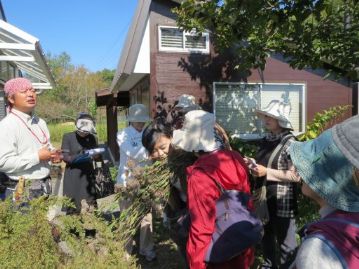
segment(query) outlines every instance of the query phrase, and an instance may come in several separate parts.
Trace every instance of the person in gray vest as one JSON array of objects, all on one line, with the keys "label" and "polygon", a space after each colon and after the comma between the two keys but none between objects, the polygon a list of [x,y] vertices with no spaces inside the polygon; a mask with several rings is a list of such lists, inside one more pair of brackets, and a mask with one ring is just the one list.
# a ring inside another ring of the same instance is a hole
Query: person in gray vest
[{"label": "person in gray vest", "polygon": [[0,171],[6,174],[10,180],[7,187],[7,196],[12,195],[20,178],[22,183],[25,179],[25,184],[29,191],[29,199],[31,199],[46,194],[51,194],[50,173],[50,160],[59,158],[59,151],[55,150],[50,141],[50,134],[45,121],[36,116],[34,112],[37,102],[37,94],[30,81],[25,78],[14,78],[5,83],[4,89],[10,108],[9,114],[0,122],[0,139],[1,143],[0,152]]}]

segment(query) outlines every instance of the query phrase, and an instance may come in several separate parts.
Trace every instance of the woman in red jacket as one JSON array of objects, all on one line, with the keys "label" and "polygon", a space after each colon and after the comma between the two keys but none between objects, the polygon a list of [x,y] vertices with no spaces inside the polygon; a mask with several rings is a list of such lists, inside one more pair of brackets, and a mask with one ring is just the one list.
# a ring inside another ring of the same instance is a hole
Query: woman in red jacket
[{"label": "woman in red jacket", "polygon": [[174,131],[172,143],[182,149],[189,152],[197,152],[199,156],[198,160],[191,166],[187,168],[188,198],[188,208],[190,213],[191,223],[189,238],[187,244],[187,258],[191,269],[219,268],[224,269],[228,268],[239,269],[249,268],[253,262],[254,256],[254,252],[253,248],[248,248],[239,255],[231,260],[221,264],[207,264],[204,262],[205,256],[215,230],[216,210],[216,201],[221,195],[219,188],[211,177],[212,177],[227,190],[238,190],[250,194],[250,189],[247,170],[243,159],[239,153],[233,151],[220,149],[220,143],[216,140],[214,132],[215,119],[213,114],[204,111],[196,110],[186,113],[184,124],[181,130]]}]

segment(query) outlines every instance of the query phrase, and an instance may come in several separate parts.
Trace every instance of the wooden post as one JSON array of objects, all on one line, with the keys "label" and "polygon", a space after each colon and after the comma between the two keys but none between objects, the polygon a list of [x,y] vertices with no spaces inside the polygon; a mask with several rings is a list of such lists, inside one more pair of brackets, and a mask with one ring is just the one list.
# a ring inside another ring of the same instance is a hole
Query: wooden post
[{"label": "wooden post", "polygon": [[118,129],[117,116],[117,108],[116,101],[117,97],[112,96],[112,100],[106,106],[107,126],[107,137],[108,145],[114,158],[116,162],[119,160],[119,149],[117,144],[116,137]]}]

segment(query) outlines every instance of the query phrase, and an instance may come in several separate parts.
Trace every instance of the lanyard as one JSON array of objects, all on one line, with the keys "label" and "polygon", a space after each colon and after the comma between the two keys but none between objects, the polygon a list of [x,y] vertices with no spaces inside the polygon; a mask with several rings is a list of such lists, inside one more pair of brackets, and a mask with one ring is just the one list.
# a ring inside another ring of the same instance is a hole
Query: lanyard
[{"label": "lanyard", "polygon": [[12,111],[9,113],[11,113],[17,117],[26,127],[37,140],[39,143],[44,145],[48,143],[48,139],[45,133],[41,128],[38,124],[38,126],[41,131],[43,136],[45,140],[43,141],[42,142],[39,138],[26,123],[21,117]]}]

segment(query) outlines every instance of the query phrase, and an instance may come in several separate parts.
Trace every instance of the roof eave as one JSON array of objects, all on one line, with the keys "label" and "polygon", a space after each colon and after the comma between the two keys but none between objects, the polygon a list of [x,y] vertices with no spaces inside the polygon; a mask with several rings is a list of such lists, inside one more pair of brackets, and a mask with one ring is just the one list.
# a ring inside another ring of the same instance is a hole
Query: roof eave
[{"label": "roof eave", "polygon": [[152,0],[139,0],[135,13],[132,20],[130,28],[127,34],[126,40],[123,47],[116,72],[110,88],[110,92],[116,92],[123,81],[123,77],[128,77],[133,71],[136,63],[137,55],[140,49],[141,43],[140,41],[146,28],[146,24],[149,16],[150,7]]},{"label": "roof eave", "polygon": [[31,77],[37,79],[34,82],[35,87],[40,91],[47,89],[51,89],[55,86],[55,82],[45,58],[38,39],[35,37],[12,25],[0,19],[0,26],[2,30],[1,35],[1,49],[4,54],[0,56],[2,61],[10,62],[14,64],[17,68]]}]

